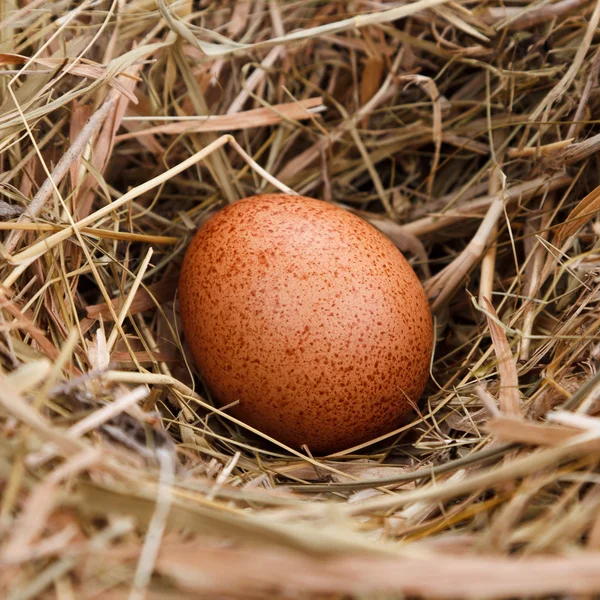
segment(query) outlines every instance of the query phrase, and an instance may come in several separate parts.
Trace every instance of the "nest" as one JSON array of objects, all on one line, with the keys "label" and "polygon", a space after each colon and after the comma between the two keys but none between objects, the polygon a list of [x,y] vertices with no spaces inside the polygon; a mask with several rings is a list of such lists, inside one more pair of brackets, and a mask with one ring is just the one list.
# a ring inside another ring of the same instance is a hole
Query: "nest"
[{"label": "nest", "polygon": [[[8,1],[0,9],[0,361],[0,595],[5,598],[245,598],[532,597],[600,593],[600,447],[599,392],[600,188],[598,182],[600,52],[597,48],[600,2],[589,0],[421,0],[403,3],[379,1],[202,0]],[[214,405],[186,356],[178,315],[176,285],[181,258],[197,226],[218,207],[254,193],[292,191],[342,205],[378,226],[406,254],[423,280],[436,318],[436,346],[428,388],[411,422],[381,439],[321,458],[270,443]]]}]

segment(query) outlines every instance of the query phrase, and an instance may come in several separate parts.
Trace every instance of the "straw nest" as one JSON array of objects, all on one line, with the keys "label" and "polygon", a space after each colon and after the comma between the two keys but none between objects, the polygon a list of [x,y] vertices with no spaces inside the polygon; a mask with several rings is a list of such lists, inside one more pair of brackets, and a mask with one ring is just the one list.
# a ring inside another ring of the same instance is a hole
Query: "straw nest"
[{"label": "straw nest", "polygon": [[[224,2],[148,0],[9,0],[0,4],[0,277],[0,595],[4,598],[346,598],[550,596],[600,593],[600,422],[598,358],[600,268],[598,158],[600,0],[420,0],[415,2],[250,0]],[[198,224],[221,205],[251,194],[286,188],[355,210],[387,234],[407,255],[424,281],[436,319],[436,347],[430,383],[411,423],[383,439],[326,458],[271,445],[214,406],[186,357],[178,319],[176,284],[181,257]]]}]

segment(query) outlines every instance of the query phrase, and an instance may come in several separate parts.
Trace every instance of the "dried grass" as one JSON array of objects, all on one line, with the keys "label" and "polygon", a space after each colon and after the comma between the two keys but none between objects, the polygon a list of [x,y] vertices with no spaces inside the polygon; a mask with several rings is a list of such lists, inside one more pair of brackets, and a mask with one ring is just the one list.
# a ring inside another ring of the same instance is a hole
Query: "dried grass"
[{"label": "dried grass", "polygon": [[[0,5],[0,592],[2,598],[247,598],[548,597],[600,594],[600,280],[598,34],[600,0],[458,0],[298,2],[291,0],[172,1],[162,0],[4,1]],[[424,278],[437,322],[431,381],[412,422],[374,441],[324,458],[284,447],[214,406],[187,358],[178,320],[176,284],[181,257],[196,227],[225,202],[276,189],[323,198],[365,217],[394,241]]]}]

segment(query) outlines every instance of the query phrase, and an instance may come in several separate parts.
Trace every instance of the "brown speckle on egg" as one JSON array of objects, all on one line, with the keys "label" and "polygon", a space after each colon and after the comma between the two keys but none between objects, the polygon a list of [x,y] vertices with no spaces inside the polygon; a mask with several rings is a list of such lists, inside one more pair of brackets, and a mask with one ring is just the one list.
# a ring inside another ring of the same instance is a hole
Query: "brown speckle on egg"
[{"label": "brown speckle on egg", "polygon": [[359,217],[325,202],[299,196],[273,194],[247,198],[221,210],[202,226],[190,245],[182,267],[179,290],[181,316],[187,343],[203,378],[217,400],[223,404],[239,401],[232,411],[238,418],[284,443],[297,448],[305,444],[315,453],[336,451],[365,442],[398,426],[422,393],[428,377],[433,338],[431,314],[423,288],[408,262],[387,238]]}]

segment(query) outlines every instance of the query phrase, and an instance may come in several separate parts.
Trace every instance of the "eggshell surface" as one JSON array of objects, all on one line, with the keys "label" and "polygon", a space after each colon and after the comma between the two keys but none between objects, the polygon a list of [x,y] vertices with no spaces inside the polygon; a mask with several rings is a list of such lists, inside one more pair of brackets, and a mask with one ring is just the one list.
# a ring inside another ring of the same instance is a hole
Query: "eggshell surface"
[{"label": "eggshell surface", "polygon": [[228,206],[213,216],[199,229],[184,258],[179,285],[180,310],[186,340],[203,379],[221,405],[238,402],[227,411],[241,420],[294,449],[306,444],[313,453],[333,452],[365,442],[397,428],[423,392],[428,376],[433,343],[432,319],[424,290],[408,262],[385,236],[357,216],[325,202],[299,196],[276,194],[250,197]]}]

